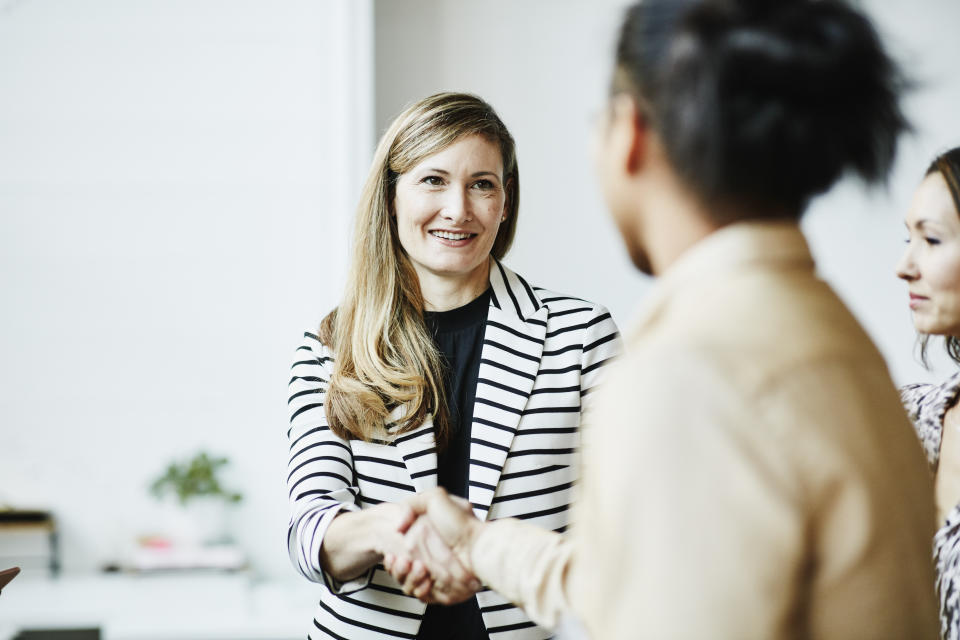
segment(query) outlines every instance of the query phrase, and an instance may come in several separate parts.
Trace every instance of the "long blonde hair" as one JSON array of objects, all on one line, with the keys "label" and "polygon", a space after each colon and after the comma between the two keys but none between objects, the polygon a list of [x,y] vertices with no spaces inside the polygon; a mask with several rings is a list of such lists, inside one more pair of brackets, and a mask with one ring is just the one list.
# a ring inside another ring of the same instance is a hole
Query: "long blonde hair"
[{"label": "long blonde hair", "polygon": [[433,418],[438,446],[444,446],[451,430],[444,394],[443,361],[423,318],[424,302],[416,272],[399,241],[395,217],[391,216],[397,178],[426,158],[446,148],[465,135],[480,135],[500,146],[506,193],[507,217],[492,245],[491,255],[499,260],[507,253],[515,232],[518,207],[519,179],[513,138],[491,106],[476,96],[459,93],[439,93],[413,104],[397,117],[380,140],[357,209],[352,254],[344,295],[339,306],[322,321],[319,333],[321,341],[333,351],[335,360],[325,399],[325,409],[331,431],[342,438],[367,440],[385,437],[390,413],[396,407],[402,407],[402,415],[393,422],[395,435],[420,427],[429,416]]}]

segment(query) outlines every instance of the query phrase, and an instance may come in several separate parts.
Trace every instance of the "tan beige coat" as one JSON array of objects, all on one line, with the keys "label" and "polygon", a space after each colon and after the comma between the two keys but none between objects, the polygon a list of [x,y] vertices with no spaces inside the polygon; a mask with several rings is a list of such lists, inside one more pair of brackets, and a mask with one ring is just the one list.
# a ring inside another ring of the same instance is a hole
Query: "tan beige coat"
[{"label": "tan beige coat", "polygon": [[532,618],[550,626],[569,607],[596,639],[654,638],[769,639],[936,638],[938,625],[930,553],[934,522],[931,481],[921,449],[878,351],[833,291],[816,276],[808,247],[795,224],[735,224],[709,236],[675,263],[654,287],[642,318],[626,337],[627,355],[609,371],[584,434],[583,480],[568,540],[512,520],[490,525],[471,554],[481,579],[508,597],[525,604]]}]

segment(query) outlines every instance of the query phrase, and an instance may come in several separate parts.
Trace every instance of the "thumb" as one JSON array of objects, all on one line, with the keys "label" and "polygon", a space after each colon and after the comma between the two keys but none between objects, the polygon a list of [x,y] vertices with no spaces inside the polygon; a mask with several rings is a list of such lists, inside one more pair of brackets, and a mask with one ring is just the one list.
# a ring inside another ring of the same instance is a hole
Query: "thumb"
[{"label": "thumb", "polygon": [[416,516],[424,515],[427,511],[429,500],[428,491],[423,493],[418,493],[404,499],[404,504],[409,507]]},{"label": "thumb", "polygon": [[429,502],[437,496],[446,497],[447,495],[446,490],[442,487],[437,487],[428,489],[422,492],[414,494],[404,499],[403,503],[411,509],[416,517],[427,514]]},{"label": "thumb", "polygon": [[398,506],[403,510],[400,513],[400,517],[397,523],[396,531],[402,534],[408,530],[421,514],[409,504],[400,503]]},{"label": "thumb", "polygon": [[450,496],[443,494],[434,494],[429,497],[427,505],[427,514],[436,531],[447,544],[452,546],[459,542],[464,531],[464,527],[473,516],[472,513],[467,513],[462,506],[452,500]]}]

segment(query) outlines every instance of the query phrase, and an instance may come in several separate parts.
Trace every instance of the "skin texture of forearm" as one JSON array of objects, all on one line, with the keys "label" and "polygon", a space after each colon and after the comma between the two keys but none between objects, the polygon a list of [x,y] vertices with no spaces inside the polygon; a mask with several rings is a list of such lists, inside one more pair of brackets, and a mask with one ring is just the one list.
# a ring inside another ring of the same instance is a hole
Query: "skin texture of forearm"
[{"label": "skin texture of forearm", "polygon": [[477,526],[470,537],[469,547],[472,569],[483,582],[515,603],[523,607],[532,620],[547,628],[554,628],[563,614],[569,609],[568,585],[573,547],[558,534],[544,530],[518,520],[506,519]]},{"label": "skin texture of forearm", "polygon": [[357,577],[381,561],[384,553],[397,547],[402,541],[402,533],[413,519],[412,511],[404,505],[384,503],[363,511],[343,512],[333,519],[324,536],[320,554],[321,566],[338,581],[346,581]]}]

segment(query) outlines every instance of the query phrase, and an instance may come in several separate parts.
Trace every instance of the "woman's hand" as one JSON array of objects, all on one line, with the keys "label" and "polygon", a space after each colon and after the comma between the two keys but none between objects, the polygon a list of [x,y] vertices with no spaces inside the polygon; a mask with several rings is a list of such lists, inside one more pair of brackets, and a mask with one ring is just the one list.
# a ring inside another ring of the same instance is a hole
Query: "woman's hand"
[{"label": "woman's hand", "polygon": [[352,512],[343,512],[336,516],[330,524],[325,535],[320,553],[321,566],[337,580],[346,581],[357,577],[381,561],[385,555],[402,553],[405,548],[404,534],[416,519],[416,513],[408,503],[382,503],[364,510]]}]

